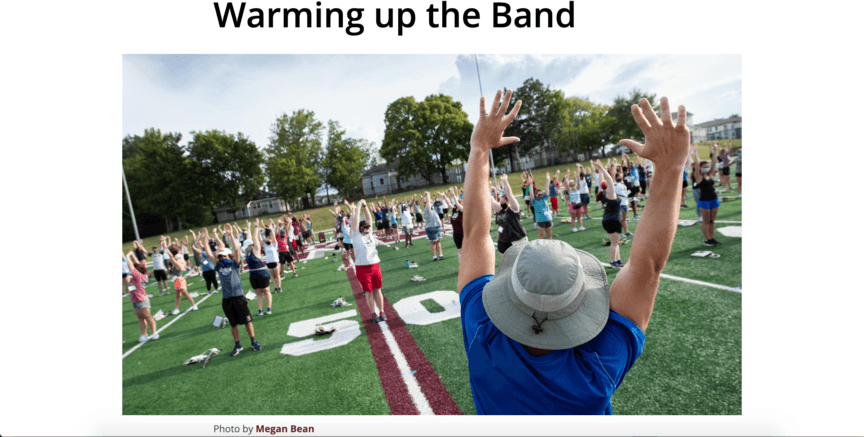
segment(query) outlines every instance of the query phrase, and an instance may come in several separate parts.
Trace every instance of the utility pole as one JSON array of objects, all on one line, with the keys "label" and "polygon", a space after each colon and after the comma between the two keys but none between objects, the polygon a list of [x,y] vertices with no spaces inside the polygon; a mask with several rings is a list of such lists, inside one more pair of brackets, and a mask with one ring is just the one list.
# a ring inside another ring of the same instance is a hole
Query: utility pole
[{"label": "utility pole", "polygon": [[130,211],[130,215],[132,219],[136,240],[140,240],[140,236],[138,230],[134,212],[131,201],[131,198],[129,194],[128,185],[125,176],[125,169],[122,169],[122,165],[121,167],[123,179],[123,183]]}]

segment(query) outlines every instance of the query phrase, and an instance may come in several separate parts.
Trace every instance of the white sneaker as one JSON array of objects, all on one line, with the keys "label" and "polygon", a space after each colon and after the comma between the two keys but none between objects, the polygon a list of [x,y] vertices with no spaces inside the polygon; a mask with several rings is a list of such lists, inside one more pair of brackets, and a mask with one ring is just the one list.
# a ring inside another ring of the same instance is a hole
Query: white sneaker
[{"label": "white sneaker", "polygon": [[174,309],[171,313],[172,315],[176,315],[179,314],[179,309]]},{"label": "white sneaker", "polygon": [[584,231],[587,229],[583,226],[581,226],[577,229],[580,231]]},{"label": "white sneaker", "polygon": [[700,216],[697,220],[698,223],[702,223],[702,221],[703,221],[701,217]]},{"label": "white sneaker", "polygon": [[143,342],[147,341],[147,336],[143,335],[142,334],[139,338],[139,343],[143,343]]},{"label": "white sneaker", "polygon": [[197,305],[194,305],[190,308],[194,311],[197,311],[198,309]]},{"label": "white sneaker", "polygon": [[158,333],[154,333],[150,338],[151,340],[155,340],[159,339],[159,335]]},{"label": "white sneaker", "polygon": [[736,197],[740,199],[741,197],[742,199],[742,195],[740,194]]},{"label": "white sneaker", "polygon": [[572,227],[572,232],[578,232],[578,229],[574,227],[573,229]]}]

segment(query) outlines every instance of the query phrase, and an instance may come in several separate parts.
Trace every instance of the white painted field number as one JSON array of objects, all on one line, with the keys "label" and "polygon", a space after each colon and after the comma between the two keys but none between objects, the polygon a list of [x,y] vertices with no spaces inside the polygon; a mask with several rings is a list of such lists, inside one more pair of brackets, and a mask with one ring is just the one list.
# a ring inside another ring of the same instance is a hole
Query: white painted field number
[{"label": "white painted field number", "polygon": [[[356,310],[350,310],[339,313],[312,319],[290,323],[287,335],[291,337],[302,338],[313,336],[317,326],[323,326],[327,328],[334,327],[338,328],[328,339],[316,341],[312,338],[301,341],[284,344],[281,350],[282,355],[300,356],[341,346],[349,343],[360,335],[360,323],[355,320],[344,320],[358,315]],[[461,313],[458,294],[453,291],[434,291],[432,292],[405,298],[393,305],[395,310],[405,323],[416,325],[428,325],[459,317]],[[429,312],[420,302],[431,299],[443,307],[444,311],[436,313]]]}]

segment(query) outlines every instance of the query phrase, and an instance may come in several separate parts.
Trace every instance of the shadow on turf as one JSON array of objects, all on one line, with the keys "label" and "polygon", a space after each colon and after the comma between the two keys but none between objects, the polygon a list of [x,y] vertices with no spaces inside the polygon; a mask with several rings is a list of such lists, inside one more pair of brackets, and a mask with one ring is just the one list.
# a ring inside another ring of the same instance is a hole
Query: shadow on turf
[{"label": "shadow on turf", "polygon": [[206,372],[209,369],[217,368],[222,365],[247,359],[253,359],[252,354],[259,356],[275,353],[274,358],[268,361],[274,361],[283,355],[280,353],[282,344],[273,343],[272,347],[262,343],[262,350],[257,352],[253,351],[248,343],[248,336],[244,341],[241,336],[241,343],[245,349],[238,355],[234,357],[229,356],[233,346],[223,349],[221,353],[212,357],[206,368],[202,368],[202,363],[198,363],[185,366],[180,362],[175,366],[169,368],[146,374],[141,375],[124,380],[123,387],[125,388],[143,384],[148,384],[163,378],[172,376],[187,372],[198,371]]}]

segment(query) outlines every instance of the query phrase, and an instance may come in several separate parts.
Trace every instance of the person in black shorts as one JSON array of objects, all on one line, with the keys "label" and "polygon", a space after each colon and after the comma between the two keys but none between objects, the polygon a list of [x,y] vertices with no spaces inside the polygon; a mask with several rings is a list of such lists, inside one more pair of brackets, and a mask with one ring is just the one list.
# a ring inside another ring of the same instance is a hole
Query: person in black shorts
[{"label": "person in black shorts", "polygon": [[501,204],[493,202],[491,204],[492,209],[495,213],[495,221],[498,231],[498,236],[497,249],[501,256],[515,243],[520,243],[528,241],[526,230],[521,224],[520,217],[520,205],[514,196],[510,186],[506,179],[506,174],[503,174],[501,179],[504,181],[505,195],[501,200]]},{"label": "person in black shorts", "polygon": [[[383,204],[378,200],[378,209],[382,217],[381,228],[384,233],[385,237],[390,237],[391,233],[390,218],[390,213],[389,209],[387,205],[387,200],[385,195]],[[376,198],[377,201],[377,195]],[[353,243],[352,246],[353,249]]]},{"label": "person in black shorts", "polygon": [[604,211],[602,225],[609,236],[610,240],[610,267],[617,269],[623,268],[624,264],[620,258],[620,249],[619,244],[622,228],[620,210],[621,199],[616,195],[614,187],[614,182],[611,176],[599,160],[595,164],[600,169],[600,173],[602,178],[601,187],[602,191],[597,195],[597,199],[604,205]]},{"label": "person in black shorts", "polygon": [[223,298],[222,303],[223,311],[231,326],[231,333],[236,345],[229,356],[235,356],[243,350],[240,342],[238,325],[244,325],[249,336],[254,351],[260,350],[261,346],[256,340],[251,313],[250,313],[240,277],[241,248],[233,233],[233,229],[229,226],[224,235],[229,236],[233,250],[227,249],[221,240],[217,240],[219,251],[215,255],[210,249],[209,242],[210,238],[207,229],[203,230],[204,245],[208,258],[217,260],[215,265],[222,287]]},{"label": "person in black shorts", "polygon": [[[264,262],[263,250],[260,237],[261,230],[260,223],[260,219],[256,219],[253,235],[253,239],[247,239],[243,244],[243,250],[246,255],[246,262],[249,268],[249,277],[250,285],[255,292],[259,311],[258,316],[273,314],[271,310],[272,304],[272,295],[270,291],[271,274]],[[263,302],[266,298],[267,307],[266,314],[263,310]]]},{"label": "person in black shorts", "polygon": [[[452,227],[453,238],[457,249],[457,257],[461,263],[461,250],[464,237],[463,228],[463,208],[461,203],[455,195],[454,188],[450,187],[448,191],[450,196],[445,193],[443,197],[445,204],[449,210],[452,210],[452,214],[450,220]],[[454,204],[450,204],[450,198],[454,200]]]}]

